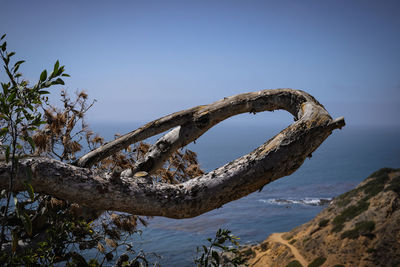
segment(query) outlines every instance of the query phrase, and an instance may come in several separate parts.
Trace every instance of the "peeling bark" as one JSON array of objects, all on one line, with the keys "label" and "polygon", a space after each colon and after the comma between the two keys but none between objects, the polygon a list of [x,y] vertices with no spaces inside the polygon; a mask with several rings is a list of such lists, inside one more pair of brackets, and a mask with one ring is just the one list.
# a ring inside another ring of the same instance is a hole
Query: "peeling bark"
[{"label": "peeling bark", "polygon": [[[330,135],[332,131],[345,125],[343,117],[333,120],[321,104],[308,94],[300,90],[278,89],[240,94],[203,106],[199,106],[172,114],[156,120],[101,147],[86,154],[77,161],[75,167],[49,158],[29,158],[21,160],[19,170],[14,187],[16,191],[25,189],[23,182],[27,179],[26,169],[31,168],[34,174],[31,183],[36,191],[81,204],[93,209],[122,211],[138,215],[159,216],[174,218],[187,218],[196,216],[219,207],[224,204],[250,194],[265,185],[277,179],[290,174],[297,170],[308,156]],[[150,184],[136,177],[128,177],[139,171],[153,172],[160,168],[168,157],[175,151],[200,137],[206,131],[218,123],[234,115],[249,112],[273,111],[277,109],[285,109],[295,117],[295,122],[252,152],[208,173],[183,183],[174,185],[164,183]],[[113,183],[113,176],[102,174],[88,168],[97,162],[125,148],[131,144],[168,130],[176,127],[161,138],[151,147],[144,160],[132,168],[131,175],[122,175],[120,183]],[[0,189],[8,188],[10,165],[0,161]]]}]

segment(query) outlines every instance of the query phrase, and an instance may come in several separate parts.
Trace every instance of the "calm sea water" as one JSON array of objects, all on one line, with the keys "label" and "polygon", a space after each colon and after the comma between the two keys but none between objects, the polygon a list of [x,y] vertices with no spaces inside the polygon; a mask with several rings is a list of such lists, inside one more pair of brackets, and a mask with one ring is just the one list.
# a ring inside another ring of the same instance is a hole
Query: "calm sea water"
[{"label": "calm sea water", "polygon": [[[374,171],[383,167],[400,168],[400,128],[392,127],[383,128],[346,126],[341,130],[336,130],[313,154],[312,159],[307,159],[300,169],[290,176],[282,178],[264,187],[263,192],[256,192],[242,199],[229,203],[218,209],[194,218],[179,220],[156,217],[151,219],[148,227],[142,228],[143,234],[133,240],[138,250],[158,253],[162,258],[157,261],[163,266],[193,266],[193,260],[196,254],[196,247],[207,243],[206,238],[213,237],[218,228],[229,228],[235,236],[239,236],[242,244],[259,242],[265,239],[270,233],[287,231],[310,220],[325,207],[315,204],[320,199],[330,199],[346,191],[350,190]],[[220,166],[242,155],[251,151],[284,128],[277,126],[224,123],[215,127],[197,140],[196,144],[190,144],[188,148],[198,153],[199,160],[203,168],[208,171]],[[140,125],[105,125],[95,124],[91,127],[105,136],[111,137],[113,132],[125,133]]]}]

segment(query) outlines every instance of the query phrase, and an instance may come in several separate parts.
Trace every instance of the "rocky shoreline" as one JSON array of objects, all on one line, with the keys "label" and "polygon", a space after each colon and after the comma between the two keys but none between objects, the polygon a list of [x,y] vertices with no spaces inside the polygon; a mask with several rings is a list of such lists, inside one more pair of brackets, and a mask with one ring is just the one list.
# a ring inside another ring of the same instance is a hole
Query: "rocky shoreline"
[{"label": "rocky shoreline", "polygon": [[350,266],[400,266],[400,169],[383,168],[372,174],[354,189],[333,199],[327,207],[312,220],[286,233],[279,233],[273,234],[260,244],[243,247],[240,254],[247,259],[249,266],[293,267],[306,266],[316,267],[321,266],[331,267]]}]

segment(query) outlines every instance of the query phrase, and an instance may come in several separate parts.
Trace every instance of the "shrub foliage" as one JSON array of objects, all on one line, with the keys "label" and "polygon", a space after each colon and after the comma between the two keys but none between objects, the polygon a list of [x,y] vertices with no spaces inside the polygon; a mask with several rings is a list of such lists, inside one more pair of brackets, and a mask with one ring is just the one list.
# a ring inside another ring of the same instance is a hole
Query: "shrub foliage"
[{"label": "shrub foliage", "polygon": [[[18,70],[25,61],[12,61],[15,52],[8,52],[4,34],[0,44],[0,57],[4,64],[7,81],[1,82],[2,90],[0,94],[0,144],[1,160],[11,163],[10,188],[1,192],[0,245],[0,265],[7,266],[25,265],[29,266],[42,265],[51,266],[55,264],[63,263],[68,266],[100,266],[107,262],[115,261],[116,266],[130,265],[135,266],[150,264],[149,258],[157,260],[157,256],[134,250],[134,246],[131,242],[133,235],[142,233],[137,227],[139,223],[146,226],[148,218],[143,218],[135,215],[110,211],[95,211],[51,196],[36,193],[28,180],[26,182],[26,192],[13,193],[13,180],[18,170],[18,162],[22,157],[33,156],[46,156],[72,164],[83,152],[101,146],[105,140],[99,135],[91,131],[85,120],[85,114],[93,105],[95,101],[89,101],[88,95],[83,91],[79,91],[71,98],[64,89],[60,91],[61,106],[51,105],[48,100],[49,88],[64,85],[64,78],[69,76],[57,60],[51,71],[43,70],[35,84],[31,85]],[[165,164],[152,178],[154,182],[178,183],[195,177],[203,173],[199,166],[196,153],[189,150],[179,150],[172,155]],[[150,146],[144,142],[140,142],[102,161],[93,167],[105,172],[109,172],[117,168],[127,169],[131,167],[146,154]],[[93,258],[87,259],[85,251],[92,251]],[[33,174],[28,171],[28,177]]]}]

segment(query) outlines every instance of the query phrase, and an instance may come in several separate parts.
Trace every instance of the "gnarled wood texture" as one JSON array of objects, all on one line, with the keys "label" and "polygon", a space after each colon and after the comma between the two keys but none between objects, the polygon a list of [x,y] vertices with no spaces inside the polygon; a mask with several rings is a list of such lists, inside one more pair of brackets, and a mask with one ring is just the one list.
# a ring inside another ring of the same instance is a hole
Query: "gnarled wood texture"
[{"label": "gnarled wood texture", "polygon": [[[299,168],[306,158],[330,135],[332,131],[345,125],[343,117],[333,120],[321,104],[308,94],[300,90],[284,89],[275,89],[236,95],[204,106],[199,106],[160,118],[97,149],[90,152],[79,159],[74,166],[46,158],[29,158],[21,160],[18,174],[14,186],[14,190],[25,190],[23,182],[27,179],[26,169],[31,168],[34,174],[31,183],[36,191],[81,204],[93,209],[123,211],[138,215],[161,216],[173,218],[184,218],[193,217],[219,207],[224,204],[247,195],[278,178],[289,175]],[[131,176],[136,172],[143,171],[151,173],[157,170],[173,152],[198,138],[211,127],[231,116],[247,112],[270,111],[283,108],[294,116],[295,122],[252,152],[208,173],[180,184],[173,185],[164,183],[150,184]],[[176,127],[157,141],[145,156],[144,160],[130,170],[122,172],[122,183],[113,183],[109,176],[88,168],[97,162],[125,148],[129,145],[165,131]],[[8,188],[10,165],[0,161],[0,188]]]}]

